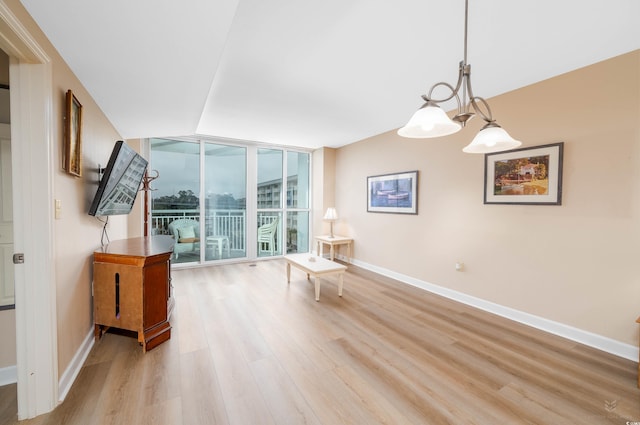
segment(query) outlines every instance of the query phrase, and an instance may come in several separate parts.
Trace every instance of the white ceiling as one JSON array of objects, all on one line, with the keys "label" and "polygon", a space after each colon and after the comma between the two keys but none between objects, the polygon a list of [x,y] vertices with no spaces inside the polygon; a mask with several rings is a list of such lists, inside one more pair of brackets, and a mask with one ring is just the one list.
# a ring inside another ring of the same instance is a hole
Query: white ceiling
[{"label": "white ceiling", "polygon": [[[20,0],[122,136],[126,138],[184,136],[199,134],[309,148],[342,146],[402,126],[422,102],[420,97],[433,83],[444,80],[454,85],[459,61],[463,59],[464,0],[456,0],[124,0],[94,1],[78,0]],[[470,0],[468,62],[472,65],[474,94],[487,98],[640,48],[640,0],[540,0],[527,2],[508,0]]]}]

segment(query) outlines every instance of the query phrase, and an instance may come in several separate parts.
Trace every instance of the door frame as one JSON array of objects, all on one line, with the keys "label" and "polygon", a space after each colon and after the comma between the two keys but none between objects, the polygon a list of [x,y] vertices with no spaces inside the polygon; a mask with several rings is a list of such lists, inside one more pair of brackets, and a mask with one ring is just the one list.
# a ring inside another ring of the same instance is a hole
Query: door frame
[{"label": "door frame", "polygon": [[24,253],[25,263],[14,267],[15,272],[18,420],[24,420],[50,411],[58,405],[57,325],[53,233],[53,170],[52,69],[51,60],[33,37],[4,2],[0,0],[0,46],[10,57],[10,94],[14,223],[14,252]]}]

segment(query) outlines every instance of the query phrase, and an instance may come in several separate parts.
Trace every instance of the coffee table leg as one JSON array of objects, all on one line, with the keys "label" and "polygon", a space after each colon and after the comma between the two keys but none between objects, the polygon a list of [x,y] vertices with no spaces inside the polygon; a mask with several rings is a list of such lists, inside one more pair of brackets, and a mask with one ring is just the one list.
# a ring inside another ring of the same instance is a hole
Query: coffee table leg
[{"label": "coffee table leg", "polygon": [[287,282],[290,283],[290,281],[291,265],[288,261],[286,267],[287,278]]},{"label": "coffee table leg", "polygon": [[338,294],[341,298],[342,297],[343,283],[343,273],[339,273],[338,282],[338,290],[339,288]]},{"label": "coffee table leg", "polygon": [[315,300],[318,301],[319,301],[320,289],[320,277],[316,276],[315,279]]}]

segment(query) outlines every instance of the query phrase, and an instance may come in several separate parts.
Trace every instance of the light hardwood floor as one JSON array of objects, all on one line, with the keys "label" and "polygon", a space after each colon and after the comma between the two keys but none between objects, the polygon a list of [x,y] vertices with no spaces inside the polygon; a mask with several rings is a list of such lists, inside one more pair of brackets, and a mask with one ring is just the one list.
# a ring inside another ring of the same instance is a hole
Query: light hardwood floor
[{"label": "light hardwood floor", "polygon": [[[221,424],[245,425],[268,424],[395,424],[620,424],[640,420],[640,391],[636,386],[637,364],[448,300],[351,266],[344,278],[344,297],[337,297],[337,278],[324,279],[319,303],[314,301],[314,286],[301,271],[293,268],[291,285],[287,285],[284,260],[174,271],[173,276],[176,309],[172,318],[172,339],[144,355],[134,338],[108,333],[96,344],[64,403],[51,413],[20,424],[38,425],[169,424],[174,425]],[[15,400],[12,414],[0,418],[0,424],[15,424]],[[8,409],[4,391],[0,413]]]}]

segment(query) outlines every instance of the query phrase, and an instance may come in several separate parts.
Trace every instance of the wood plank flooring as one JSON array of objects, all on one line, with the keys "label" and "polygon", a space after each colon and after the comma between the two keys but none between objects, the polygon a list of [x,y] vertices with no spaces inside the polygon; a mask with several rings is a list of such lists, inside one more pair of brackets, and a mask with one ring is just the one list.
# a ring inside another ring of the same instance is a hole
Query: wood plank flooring
[{"label": "wood plank flooring", "polygon": [[[20,424],[33,425],[169,424],[174,425],[222,424],[239,425],[274,424],[317,425],[360,424],[620,424],[640,420],[640,391],[636,386],[637,364],[428,293],[353,266],[344,274],[344,298],[337,297],[337,277],[324,278],[319,302],[314,301],[314,286],[301,271],[293,268],[291,284],[287,286],[284,260],[258,262],[173,271],[175,304],[172,339],[144,355],[135,338],[108,333],[95,346],[64,403],[51,413]],[[0,392],[0,425],[15,424],[15,386]],[[8,397],[13,390],[13,413]]]}]

